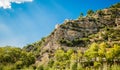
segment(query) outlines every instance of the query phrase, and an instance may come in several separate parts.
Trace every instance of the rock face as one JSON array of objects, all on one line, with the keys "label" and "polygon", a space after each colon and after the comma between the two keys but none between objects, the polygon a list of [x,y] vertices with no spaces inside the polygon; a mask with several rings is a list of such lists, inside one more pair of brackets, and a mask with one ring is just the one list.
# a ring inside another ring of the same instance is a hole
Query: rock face
[{"label": "rock face", "polygon": [[[62,23],[64,24],[58,24],[55,26],[55,30],[47,37],[43,40],[33,45],[38,45],[41,46],[36,48],[40,48],[39,51],[40,51],[39,53],[40,55],[37,60],[36,64],[38,64],[39,60],[41,62],[45,60],[43,59],[48,59],[48,60],[45,61],[46,64],[49,60],[49,59],[48,58],[53,56],[56,49],[61,48],[65,49],[66,50],[70,48],[76,49],[80,49],[81,46],[82,48],[87,46],[91,43],[96,41],[98,39],[102,41],[108,38],[103,38],[102,35],[105,35],[106,32],[102,29],[109,27],[110,28],[115,28],[120,25],[120,8],[115,8],[117,9],[111,8],[110,9],[106,9],[99,11],[102,12],[102,16],[101,13],[97,12],[92,15],[93,16],[88,16],[84,17],[74,20],[68,20],[67,18],[67,20]],[[93,36],[94,34],[98,34],[98,36],[94,37],[91,38],[92,34]],[[31,47],[29,51],[33,49],[35,49],[34,46]],[[44,55],[46,56],[43,56]]]},{"label": "rock face", "polygon": [[[84,17],[80,19],[74,20],[68,20],[63,22],[63,24],[59,25],[61,24],[56,25],[56,27],[54,31],[47,37],[46,38],[44,43],[42,47],[41,48],[41,52],[40,52],[42,55],[49,55],[50,56],[46,57],[41,57],[41,59],[44,59],[41,61],[45,61],[43,60],[45,59],[49,59],[47,58],[52,56],[50,55],[48,54],[50,54],[54,53],[55,50],[59,48],[62,48],[66,50],[70,48],[76,49],[80,49],[80,48],[80,47],[84,47],[88,45],[86,44],[89,44],[96,41],[96,40],[100,38],[101,40],[101,36],[99,36],[99,38],[90,39],[89,36],[90,36],[99,32],[104,28],[107,27],[115,27],[119,25],[120,23],[119,18],[117,17],[112,17],[113,13],[106,9],[104,11],[103,9],[103,13],[105,11],[104,15],[100,17],[95,18],[94,16],[98,15],[98,13],[97,13],[93,16],[88,17]],[[47,51],[49,53],[47,53],[43,51]],[[119,11],[120,13],[120,10],[116,11],[118,12]],[[81,48],[81,49],[85,49],[86,48]],[[120,17],[120,14],[118,14],[119,15]],[[50,60],[46,61],[47,62]],[[104,31],[103,32],[104,34]]]},{"label": "rock face", "polygon": [[[116,20],[107,20],[104,18],[105,19],[99,18],[99,20],[95,18],[86,18],[88,17],[76,20],[70,20],[66,22],[65,22],[62,24],[58,26],[57,27],[45,40],[45,46],[44,44],[43,49],[56,49],[63,46],[72,47],[67,45],[66,45],[62,43],[59,42],[62,40],[66,40],[71,42],[76,39],[84,38],[88,38],[88,36],[89,36],[96,33],[100,31],[100,29],[106,26],[116,26],[115,21]],[[80,47],[80,45],[73,45],[73,47],[78,46]],[[118,21],[117,22],[118,24]]]}]

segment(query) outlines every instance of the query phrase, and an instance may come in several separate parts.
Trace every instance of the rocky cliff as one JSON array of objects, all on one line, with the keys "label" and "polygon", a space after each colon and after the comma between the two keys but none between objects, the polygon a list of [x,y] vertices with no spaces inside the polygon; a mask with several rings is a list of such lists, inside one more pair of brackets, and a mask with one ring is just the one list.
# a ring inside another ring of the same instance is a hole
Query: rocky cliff
[{"label": "rocky cliff", "polygon": [[120,43],[120,7],[117,7],[117,8],[113,6],[114,7],[106,8],[108,9],[99,10],[95,12],[91,15],[87,14],[87,16],[83,16],[77,19],[73,20],[66,20],[62,23],[64,24],[58,24],[55,26],[55,30],[48,36],[35,43],[32,44],[25,47],[26,51],[30,52],[31,51],[35,53],[36,55],[36,65],[39,64],[43,64],[48,62],[50,58],[54,56],[54,53],[56,49],[61,48],[65,50],[66,50],[70,48],[77,50],[75,49],[82,49],[83,52],[89,45],[90,44],[94,42],[103,42],[110,43],[110,45],[114,44],[115,43]]}]

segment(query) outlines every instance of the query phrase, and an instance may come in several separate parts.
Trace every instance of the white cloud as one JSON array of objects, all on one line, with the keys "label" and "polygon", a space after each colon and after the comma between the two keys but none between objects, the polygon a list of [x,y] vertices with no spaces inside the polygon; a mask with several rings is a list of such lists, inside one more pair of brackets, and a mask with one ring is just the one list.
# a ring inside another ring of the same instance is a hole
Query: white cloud
[{"label": "white cloud", "polygon": [[11,8],[11,3],[17,3],[18,4],[26,2],[32,2],[34,0],[0,0],[0,7],[1,7],[5,9]]}]

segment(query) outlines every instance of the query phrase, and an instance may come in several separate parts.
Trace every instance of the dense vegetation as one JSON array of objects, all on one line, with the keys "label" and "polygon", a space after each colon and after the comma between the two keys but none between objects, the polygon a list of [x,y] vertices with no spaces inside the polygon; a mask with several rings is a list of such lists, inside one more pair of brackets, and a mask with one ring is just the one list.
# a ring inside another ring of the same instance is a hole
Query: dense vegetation
[{"label": "dense vegetation", "polygon": [[13,48],[9,46],[5,47],[0,48],[0,70],[13,70],[17,69],[26,68],[27,66],[27,68],[31,65],[35,63],[35,59],[34,55],[30,52],[31,53],[26,52],[19,48]]},{"label": "dense vegetation", "polygon": [[120,68],[120,45],[116,44],[115,44],[112,46],[108,46],[107,43],[103,42],[101,43],[92,43],[88,48],[86,51],[80,50],[75,50],[71,49],[67,50],[68,51],[61,49],[63,48],[59,48],[58,51],[57,49],[54,55],[54,58],[50,59],[51,60],[47,63],[49,64],[44,66],[42,65],[41,65],[37,67],[34,65],[33,65],[35,62],[35,58],[34,53],[33,55],[30,51],[29,53],[24,51],[19,48],[14,48],[8,47],[0,48],[0,70],[7,70],[24,69],[31,69],[33,70],[37,68],[39,70],[79,70],[90,69],[88,70],[97,69],[103,69],[108,70],[106,69],[119,70]]},{"label": "dense vegetation", "polygon": [[[32,44],[30,44],[21,49],[22,48],[17,48],[8,46],[4,47],[0,47],[0,70],[17,70],[15,69],[33,70],[78,70],[120,70],[120,19],[120,3],[118,3],[113,5],[107,9],[101,10],[97,10],[96,12],[92,10],[88,10],[87,14],[85,17],[81,12],[78,19],[74,21],[67,21],[66,24],[62,24],[58,30],[58,32],[56,32],[57,38],[54,37],[55,31],[57,31],[57,29],[56,29],[47,37],[42,38],[41,41],[36,42]],[[70,36],[73,38],[63,36],[60,37],[57,37],[61,34],[59,33],[63,33],[62,35],[65,33],[63,32],[69,30],[70,34],[70,35],[75,33],[72,32],[78,32],[83,34],[83,36],[79,37]],[[89,28],[90,25],[86,23],[94,24],[92,25],[98,25],[96,30],[94,26],[90,28]],[[84,26],[80,25],[82,26],[78,25],[83,23],[80,22],[82,22],[87,24]],[[91,29],[95,30],[95,32],[89,33],[90,31],[89,32],[90,29],[93,30]],[[52,46],[55,42],[56,47],[52,47]],[[59,45],[61,46],[56,49],[54,49]],[[41,62],[43,62],[44,60],[45,64]],[[53,40],[51,39],[56,38]]]},{"label": "dense vegetation", "polygon": [[84,69],[91,70],[96,69],[96,70],[100,69],[101,70],[120,70],[120,45],[115,44],[112,46],[108,48],[108,45],[104,42],[100,43],[92,43],[88,48],[86,51],[76,50],[70,49],[66,51],[62,49],[58,49],[55,53],[54,59],[51,59],[49,62],[47,66],[44,67],[43,66],[39,66],[46,70],[46,67],[47,67],[47,70],[86,70]]}]

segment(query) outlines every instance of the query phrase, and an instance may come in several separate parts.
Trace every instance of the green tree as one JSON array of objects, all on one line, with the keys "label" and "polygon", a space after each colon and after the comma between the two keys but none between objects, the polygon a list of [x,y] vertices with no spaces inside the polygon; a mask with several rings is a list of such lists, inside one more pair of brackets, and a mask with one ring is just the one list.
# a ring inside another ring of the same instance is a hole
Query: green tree
[{"label": "green tree", "polygon": [[77,60],[77,55],[78,54],[75,53],[71,54],[71,60],[72,62],[76,62]]},{"label": "green tree", "polygon": [[69,66],[69,59],[67,55],[64,51],[65,50],[58,49],[55,53],[55,57],[54,68],[56,69],[60,69],[61,70],[66,68],[66,66]]},{"label": "green tree", "polygon": [[77,18],[79,19],[83,18],[84,14],[81,12],[79,17]]},{"label": "green tree", "polygon": [[94,13],[94,11],[92,10],[88,10],[87,12],[87,16],[92,16]]},{"label": "green tree", "polygon": [[104,56],[105,58],[106,47],[107,49],[107,44],[104,42],[103,42],[99,44],[99,50],[98,51],[99,57],[103,58]]},{"label": "green tree", "polygon": [[24,61],[18,61],[15,63],[16,69],[22,69],[24,65],[23,62]]},{"label": "green tree", "polygon": [[113,46],[114,54],[115,57],[113,58],[118,59],[119,59],[120,55],[120,46],[116,44]]},{"label": "green tree", "polygon": [[65,55],[65,52],[62,50],[60,49],[55,52],[55,57],[57,61],[63,61],[65,59],[63,59]]},{"label": "green tree", "polygon": [[119,3],[113,5],[109,8],[120,8],[120,1]]},{"label": "green tree", "polygon": [[114,61],[115,59],[119,59],[120,55],[120,46],[115,44],[112,48],[109,49],[109,51],[107,51],[106,56],[107,60],[110,61]]},{"label": "green tree", "polygon": [[70,56],[72,56],[70,55],[74,53],[74,50],[72,49],[70,49],[67,51],[67,55]]},{"label": "green tree", "polygon": [[84,53],[85,57],[86,57],[90,60],[94,58],[96,62],[96,58],[98,57],[98,50],[99,48],[97,43],[92,43],[89,48],[90,49],[86,50],[85,55]]},{"label": "green tree", "polygon": [[80,63],[82,58],[82,55],[81,50],[77,50],[77,57],[78,63]]},{"label": "green tree", "polygon": [[77,62],[76,62],[72,64],[71,69],[72,70],[77,70]]},{"label": "green tree", "polygon": [[98,16],[102,17],[104,14],[105,13],[101,10],[98,10],[97,12]]},{"label": "green tree", "polygon": [[44,67],[45,66],[41,65],[36,69],[39,70],[44,70]]}]

